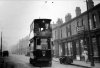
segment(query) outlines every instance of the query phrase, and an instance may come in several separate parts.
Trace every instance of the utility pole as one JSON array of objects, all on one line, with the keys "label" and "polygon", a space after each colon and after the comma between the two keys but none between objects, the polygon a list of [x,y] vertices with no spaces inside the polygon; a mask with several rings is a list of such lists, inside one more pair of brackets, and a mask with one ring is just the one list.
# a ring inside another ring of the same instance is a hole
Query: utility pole
[{"label": "utility pole", "polygon": [[2,52],[2,31],[1,34],[1,57],[3,53]]},{"label": "utility pole", "polygon": [[94,57],[93,48],[92,41],[90,28],[89,19],[89,13],[88,8],[89,10],[88,5],[88,1],[86,0],[87,10],[87,14],[88,26],[88,31],[89,43],[90,55],[91,66],[95,66],[94,61],[93,55]]}]

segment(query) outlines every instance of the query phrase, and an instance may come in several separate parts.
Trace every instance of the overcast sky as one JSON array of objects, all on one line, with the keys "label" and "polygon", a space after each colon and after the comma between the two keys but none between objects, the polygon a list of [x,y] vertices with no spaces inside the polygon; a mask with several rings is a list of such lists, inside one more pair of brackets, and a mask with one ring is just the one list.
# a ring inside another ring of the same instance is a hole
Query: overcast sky
[{"label": "overcast sky", "polygon": [[[23,38],[29,34],[30,29],[30,25],[33,20],[33,19],[38,18],[51,18],[55,23],[57,19],[58,18],[62,18],[64,21],[64,18],[67,13],[71,13],[72,17],[75,17],[75,9],[77,6],[80,7],[82,12],[86,11],[86,4],[85,0],[0,0],[0,31],[4,32],[3,33],[3,39],[6,43],[7,46],[10,46],[17,43],[19,39]],[[93,0],[95,5],[99,3],[100,3],[100,1],[98,0]]]}]

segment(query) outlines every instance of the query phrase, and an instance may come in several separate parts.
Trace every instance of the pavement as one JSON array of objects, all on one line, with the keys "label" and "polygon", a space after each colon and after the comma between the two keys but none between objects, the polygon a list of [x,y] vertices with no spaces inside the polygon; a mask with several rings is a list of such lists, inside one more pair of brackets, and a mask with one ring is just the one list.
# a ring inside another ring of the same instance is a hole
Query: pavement
[{"label": "pavement", "polygon": [[[70,65],[73,65],[85,68],[100,68],[100,62],[95,62],[95,64],[94,62],[95,66],[91,66],[91,62],[87,62],[87,64],[85,61],[73,60],[73,63]],[[53,61],[58,62],[59,62],[59,59],[57,58],[53,58]]]}]

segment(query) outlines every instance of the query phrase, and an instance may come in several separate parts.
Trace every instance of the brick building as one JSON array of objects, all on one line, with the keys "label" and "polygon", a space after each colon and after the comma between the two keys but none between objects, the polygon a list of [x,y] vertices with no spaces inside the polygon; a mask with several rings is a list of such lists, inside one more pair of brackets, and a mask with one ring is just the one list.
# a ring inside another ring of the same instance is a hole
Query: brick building
[{"label": "brick building", "polygon": [[88,11],[87,11],[83,13],[81,13],[81,11],[80,7],[76,7],[76,17],[72,19],[71,16],[71,14],[66,15],[65,17],[65,21],[64,24],[62,20],[61,22],[61,18],[58,22],[57,20],[57,26],[55,28],[54,27],[52,31],[53,35],[53,38],[54,50],[55,48],[54,53],[56,57],[57,57],[65,55],[73,56],[74,59],[78,60],[82,60],[82,52],[83,52],[85,48],[87,48],[89,53],[89,58],[90,56],[90,50],[89,41],[88,43],[89,38],[88,29],[89,31],[88,22],[88,16],[87,16],[89,12],[89,19],[90,33],[92,41],[93,49],[94,56],[93,56],[95,60],[96,60],[100,59],[100,4],[99,4],[95,6],[94,5],[93,1],[92,0],[88,0]]}]

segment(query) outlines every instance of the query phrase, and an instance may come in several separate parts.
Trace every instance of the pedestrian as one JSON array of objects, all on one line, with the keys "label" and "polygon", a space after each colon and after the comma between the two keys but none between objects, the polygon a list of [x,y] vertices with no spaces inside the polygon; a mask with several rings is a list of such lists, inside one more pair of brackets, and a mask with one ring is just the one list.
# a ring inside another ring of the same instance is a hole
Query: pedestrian
[{"label": "pedestrian", "polygon": [[87,49],[84,49],[84,53],[83,51],[84,54],[85,62],[89,61],[88,60],[88,53]]}]

